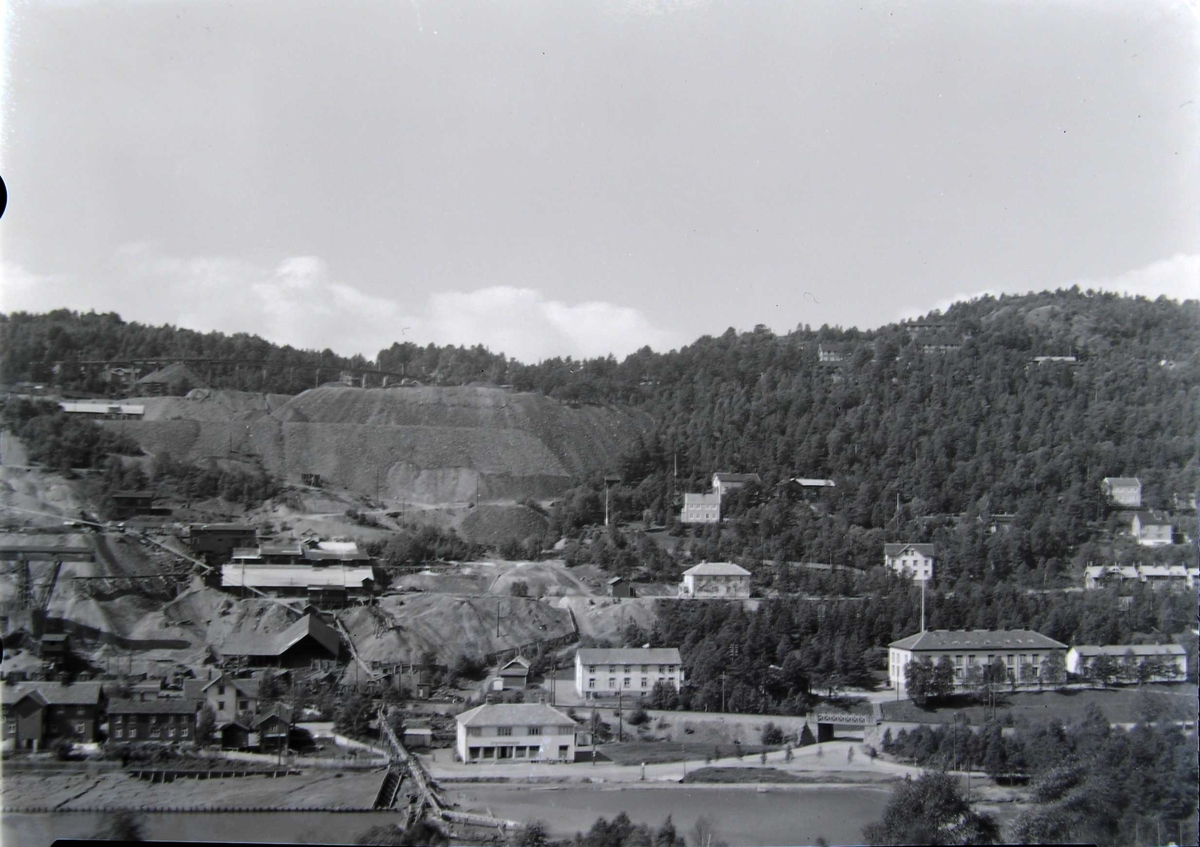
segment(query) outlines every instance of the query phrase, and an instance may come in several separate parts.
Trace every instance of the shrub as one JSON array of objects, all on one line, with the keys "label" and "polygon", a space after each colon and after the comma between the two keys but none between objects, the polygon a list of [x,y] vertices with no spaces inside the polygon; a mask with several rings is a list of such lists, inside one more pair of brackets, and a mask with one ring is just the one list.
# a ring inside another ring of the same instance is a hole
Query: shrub
[{"label": "shrub", "polygon": [[634,726],[641,726],[648,723],[650,719],[649,714],[640,706],[627,717],[627,722]]}]

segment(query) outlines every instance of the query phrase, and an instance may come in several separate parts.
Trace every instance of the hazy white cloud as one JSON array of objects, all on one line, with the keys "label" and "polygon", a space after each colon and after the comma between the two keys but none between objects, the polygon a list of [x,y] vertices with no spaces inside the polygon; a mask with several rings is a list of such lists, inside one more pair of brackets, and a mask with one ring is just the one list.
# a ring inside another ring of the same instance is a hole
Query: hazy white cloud
[{"label": "hazy white cloud", "polygon": [[342,354],[360,353],[370,358],[396,341],[482,346],[528,363],[555,356],[592,357],[612,353],[620,357],[648,344],[660,351],[681,345],[678,335],[655,326],[639,310],[596,300],[574,305],[547,299],[538,290],[505,286],[432,294],[425,303],[411,304],[365,292],[337,278],[319,256],[288,257],[272,268],[230,257],[181,257],[165,255],[145,243],[122,245],[107,272],[87,281],[38,275],[16,265],[4,265],[0,289],[0,310],[41,312],[60,307],[105,311],[120,302],[122,318],[153,324],[167,323],[202,331],[245,332],[303,349],[331,349]]},{"label": "hazy white cloud", "polygon": [[[1078,279],[1065,282],[1059,288],[1078,286],[1081,290],[1107,291],[1130,296],[1143,296],[1151,300],[1163,296],[1178,302],[1200,298],[1200,254],[1178,254],[1172,257],[1112,277],[1096,279]],[[987,296],[999,297],[1001,293],[1012,294],[1027,293],[1014,289],[1003,292],[993,289],[978,290],[971,293],[961,293],[939,301],[930,306],[910,306],[898,312],[895,320],[904,321],[920,317],[934,310],[946,311],[952,304]]]},{"label": "hazy white cloud", "polygon": [[496,286],[465,293],[453,292],[435,294],[430,298],[426,331],[431,339],[440,343],[481,344],[526,362],[533,362],[555,356],[593,357],[611,354],[621,357],[647,345],[661,352],[681,345],[676,333],[656,327],[639,310],[600,301],[591,301],[573,305],[547,299],[537,290],[505,286]]}]

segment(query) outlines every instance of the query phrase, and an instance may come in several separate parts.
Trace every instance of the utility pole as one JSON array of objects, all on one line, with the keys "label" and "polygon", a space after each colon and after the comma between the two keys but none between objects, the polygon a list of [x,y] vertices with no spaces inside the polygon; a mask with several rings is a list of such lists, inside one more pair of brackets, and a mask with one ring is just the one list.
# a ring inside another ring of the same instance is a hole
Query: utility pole
[{"label": "utility pole", "polygon": [[920,630],[923,634],[926,628],[925,621],[925,580],[921,580],[921,623]]},{"label": "utility pole", "polygon": [[721,710],[723,714],[725,711],[725,687],[726,673],[722,672],[721,677],[722,687],[722,691],[721,695],[722,699],[722,706]]}]

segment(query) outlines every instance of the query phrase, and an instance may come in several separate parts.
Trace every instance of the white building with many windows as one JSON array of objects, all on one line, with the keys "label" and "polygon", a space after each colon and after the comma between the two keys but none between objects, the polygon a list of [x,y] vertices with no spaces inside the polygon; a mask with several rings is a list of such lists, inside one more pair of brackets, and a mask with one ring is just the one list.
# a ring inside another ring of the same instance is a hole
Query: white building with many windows
[{"label": "white building with many windows", "polygon": [[577,651],[575,666],[575,685],[578,695],[586,699],[614,697],[621,693],[648,696],[658,681],[666,681],[678,690],[685,678],[678,648],[636,648],[602,649],[585,648]]},{"label": "white building with many windows", "polygon": [[733,563],[701,563],[684,572],[682,582],[679,587],[679,596],[690,598],[715,598],[738,599],[749,598],[751,591],[751,572]]},{"label": "white building with many windows", "polygon": [[936,554],[934,545],[926,543],[885,543],[885,567],[899,575],[906,576],[916,581],[927,581],[932,579]]},{"label": "white building with many windows", "polygon": [[893,642],[889,646],[888,676],[891,686],[902,690],[906,689],[906,668],[909,663],[928,657],[935,665],[944,656],[948,656],[953,664],[956,685],[964,684],[971,666],[983,667],[998,658],[1004,663],[1011,678],[1019,682],[1028,679],[1028,675],[1039,670],[1046,657],[1053,653],[1065,653],[1067,646],[1039,633],[1028,630],[927,630]]},{"label": "white building with many windows", "polygon": [[553,761],[574,762],[576,746],[576,722],[566,714],[545,704],[522,703],[482,705],[457,716],[457,752],[462,761],[468,763],[503,761]]}]

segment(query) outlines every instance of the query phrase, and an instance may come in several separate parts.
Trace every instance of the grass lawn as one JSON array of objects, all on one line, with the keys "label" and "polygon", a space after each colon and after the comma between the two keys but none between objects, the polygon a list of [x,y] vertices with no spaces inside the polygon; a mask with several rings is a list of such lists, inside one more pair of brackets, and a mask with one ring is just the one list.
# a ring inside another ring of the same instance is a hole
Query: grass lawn
[{"label": "grass lawn", "polygon": [[[688,743],[685,749],[679,742],[653,741],[628,741],[623,743],[609,743],[600,746],[600,753],[616,763],[628,765],[651,764],[696,760],[714,754],[714,744]],[[756,759],[763,748],[759,745],[742,745],[743,757],[748,761]],[[733,744],[716,744],[722,757],[733,756],[737,750]],[[767,749],[776,750],[780,748],[776,747]]]},{"label": "grass lawn", "polygon": [[718,783],[722,784],[751,783],[787,783],[803,781],[790,773],[773,768],[707,767],[691,772],[682,781],[686,783]]},{"label": "grass lawn", "polygon": [[[1063,691],[1021,692],[1005,694],[997,704],[997,718],[1009,712],[1017,719],[1040,719],[1057,718],[1067,723],[1080,718],[1088,705],[1094,703],[1112,723],[1129,723],[1137,721],[1138,701],[1136,688],[1111,688],[1106,690],[1096,689],[1068,689]],[[985,722],[991,711],[989,707],[972,703],[963,698],[954,698],[959,701],[924,710],[910,700],[881,703],[884,720],[917,723],[950,723],[955,713],[961,711],[972,724],[979,725]],[[1170,704],[1174,720],[1196,719],[1197,688],[1189,685],[1155,686],[1145,688],[1162,696],[1165,702]]]}]

